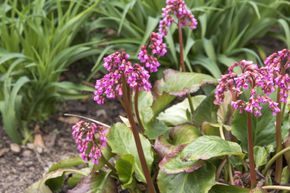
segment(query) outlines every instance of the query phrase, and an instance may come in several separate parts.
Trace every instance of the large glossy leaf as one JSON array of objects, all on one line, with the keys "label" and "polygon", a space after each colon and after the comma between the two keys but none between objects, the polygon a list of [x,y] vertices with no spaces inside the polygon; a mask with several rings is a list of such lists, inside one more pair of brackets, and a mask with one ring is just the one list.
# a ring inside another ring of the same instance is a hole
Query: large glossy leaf
[{"label": "large glossy leaf", "polygon": [[[112,126],[108,134],[108,143],[112,150],[112,152],[120,156],[128,154],[130,154],[134,157],[135,161],[134,166],[136,174],[137,179],[142,182],[145,182],[145,177],[144,177],[137,150],[132,132],[125,124],[117,123],[116,124]],[[141,141],[145,156],[148,167],[151,168],[151,166],[153,162],[153,151],[152,151],[150,142],[145,137],[140,134]]]},{"label": "large glossy leaf", "polygon": [[199,168],[203,165],[203,161],[222,156],[230,155],[243,156],[241,148],[237,143],[226,141],[219,137],[213,136],[201,136],[188,145],[180,152],[176,156],[172,157],[166,157],[161,161],[159,165],[161,170],[169,174],[174,174],[182,172],[190,172],[195,170]]},{"label": "large glossy leaf", "polygon": [[207,165],[203,167],[198,170],[191,173],[183,173],[177,174],[171,175],[173,174],[167,174],[163,172],[160,172],[158,176],[158,185],[160,192],[161,193],[208,193],[208,192],[215,183],[215,168],[211,164],[207,164]]},{"label": "large glossy leaf", "polygon": [[160,136],[159,138],[155,140],[154,149],[158,152],[160,157],[164,157],[170,155],[175,155],[183,149],[186,145],[190,143],[196,139],[200,136],[200,132],[199,129],[194,126],[189,124],[185,124],[185,125],[176,126],[170,130],[169,135],[168,137],[164,136]]},{"label": "large glossy leaf", "polygon": [[198,91],[202,85],[207,84],[212,84],[216,83],[216,79],[210,76],[205,74],[197,73],[181,72],[170,69],[168,69],[164,71],[164,75],[163,79],[159,80],[158,83],[158,92],[161,93],[165,92],[175,96],[182,96],[188,93],[192,93]]},{"label": "large glossy leaf", "polygon": [[[264,146],[275,143],[275,116],[273,116],[271,111],[267,108],[262,109],[262,116],[260,117],[256,117],[252,116],[253,137],[253,141],[255,146]],[[235,112],[233,117],[232,128],[232,132],[235,137],[240,141],[243,148],[247,150],[247,115],[248,114],[244,113]],[[287,130],[290,128],[283,127],[283,137],[287,134]]]},{"label": "large glossy leaf", "polygon": [[[189,121],[187,117],[187,112],[190,111],[190,107],[189,105],[188,98],[187,98],[181,102],[170,107],[163,112],[158,115],[157,119],[166,123],[170,125],[174,125],[174,126],[178,125],[183,124]],[[194,110],[196,109],[205,98],[205,96],[203,95],[199,95],[197,96],[191,97],[191,99],[193,106]]]}]

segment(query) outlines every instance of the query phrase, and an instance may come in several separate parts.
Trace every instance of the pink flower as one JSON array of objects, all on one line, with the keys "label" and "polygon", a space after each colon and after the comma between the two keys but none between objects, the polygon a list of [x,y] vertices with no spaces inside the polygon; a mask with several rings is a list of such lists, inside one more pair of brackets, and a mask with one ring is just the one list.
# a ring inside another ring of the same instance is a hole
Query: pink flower
[{"label": "pink flower", "polygon": [[138,64],[134,64],[133,66],[130,66],[130,68],[126,69],[125,72],[127,78],[127,82],[131,88],[139,90],[143,89],[146,91],[150,91],[151,89],[151,85],[149,81],[150,76],[148,71],[145,70],[142,66]]},{"label": "pink flower", "polygon": [[[261,110],[262,112],[262,104],[267,104],[272,111],[275,116],[280,110],[277,103],[267,96],[262,96],[257,94],[256,89],[262,88],[260,89],[264,90],[269,89],[262,87],[270,84],[267,83],[267,79],[264,79],[263,75],[257,65],[250,61],[243,60],[233,64],[228,70],[228,74],[222,76],[216,89],[215,94],[215,99],[214,103],[219,106],[223,102],[224,98],[224,94],[226,91],[230,91],[232,95],[233,100],[231,104],[233,108],[238,110],[241,112],[245,111],[253,114],[258,117],[262,115]],[[250,96],[248,101],[245,101],[239,98],[246,90],[250,90]],[[235,73],[234,70],[237,66],[243,71],[239,74]]]},{"label": "pink flower", "polygon": [[275,88],[279,88],[280,92],[280,102],[286,103],[287,101],[288,96],[288,92],[290,89],[290,78],[289,74],[290,66],[290,50],[284,49],[276,53],[274,53],[268,57],[266,59],[264,62],[266,66],[265,66],[261,68],[261,73],[263,74],[263,78],[267,81],[265,81],[259,84],[263,84],[265,93],[270,94],[275,91]]},{"label": "pink flower", "polygon": [[138,55],[138,59],[139,59],[141,64],[145,65],[146,69],[148,69],[149,72],[154,72],[158,71],[158,66],[159,68],[160,64],[156,57],[149,55],[146,49],[146,46],[142,46],[141,50]]},{"label": "pink flower", "polygon": [[175,21],[174,17],[176,17],[180,23],[182,27],[187,26],[194,30],[197,26],[197,21],[192,14],[190,10],[187,9],[184,0],[166,0],[166,7],[162,9],[162,18],[159,24],[159,29],[158,33],[154,32],[151,34],[149,47],[142,46],[140,51],[138,55],[138,59],[139,59],[141,64],[145,66],[146,70],[147,68],[149,72],[156,72],[160,64],[156,57],[159,56],[164,56],[167,52],[166,44],[162,41],[167,34],[168,29]]},{"label": "pink flower", "polygon": [[129,55],[125,52],[121,51],[123,52],[121,52],[118,51],[104,58],[104,62],[103,65],[109,72],[114,71],[117,69],[119,69],[119,66],[124,63],[126,63],[129,57]]},{"label": "pink flower", "polygon": [[162,17],[163,17],[159,24],[159,33],[163,36],[167,35],[168,26],[169,27],[170,27],[174,21],[174,16],[177,18],[180,23],[182,27],[187,26],[191,28],[192,29],[196,29],[197,27],[197,21],[189,9],[187,9],[184,0],[167,0],[165,8],[162,9]]},{"label": "pink flower", "polygon": [[[143,67],[139,64],[132,64],[129,60],[128,62],[129,55],[124,52],[116,52],[104,58],[104,67],[110,72],[102,78],[96,81],[94,95],[94,100],[99,104],[103,104],[106,98],[113,99],[119,97],[123,95],[122,84],[128,84],[132,89],[139,90],[144,90],[149,91],[151,88],[151,84],[149,81],[150,75],[148,71]],[[154,66],[150,67],[154,69]],[[155,65],[158,66],[159,63]]]},{"label": "pink flower", "polygon": [[78,121],[72,128],[72,135],[74,139],[77,146],[77,148],[80,153],[82,158],[86,161],[91,160],[94,164],[98,164],[99,160],[102,156],[101,150],[107,146],[107,134],[108,130],[103,127],[99,126],[98,126],[94,123],[85,122],[83,121]]},{"label": "pink flower", "polygon": [[151,35],[151,42],[150,47],[152,51],[153,54],[160,56],[164,56],[166,53],[167,52],[166,45],[167,44],[163,43],[163,36],[157,33],[153,32]]}]

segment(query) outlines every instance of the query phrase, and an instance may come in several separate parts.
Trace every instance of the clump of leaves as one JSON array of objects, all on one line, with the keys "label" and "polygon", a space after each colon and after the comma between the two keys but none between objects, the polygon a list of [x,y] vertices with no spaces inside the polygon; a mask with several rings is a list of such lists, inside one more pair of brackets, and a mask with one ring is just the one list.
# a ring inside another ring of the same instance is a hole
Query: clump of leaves
[{"label": "clump of leaves", "polygon": [[83,23],[91,14],[99,1],[50,1],[38,0],[31,2],[22,1],[20,2],[15,0],[11,1],[6,0],[2,5],[0,11],[1,22],[0,27],[0,45],[1,49],[0,54],[0,87],[2,88],[0,92],[0,110],[3,120],[4,128],[9,137],[15,142],[20,143],[24,134],[23,129],[33,121],[40,121],[45,119],[55,110],[57,102],[67,99],[76,99],[84,96],[80,95],[80,91],[91,90],[84,86],[77,85],[67,81],[61,81],[61,74],[74,62],[87,56],[98,53],[92,46],[98,42],[82,43],[75,43],[74,40],[82,27]]},{"label": "clump of leaves", "polygon": [[[186,72],[189,68],[181,67],[184,60],[183,55],[179,55],[180,71],[166,70],[162,79],[155,82],[152,90],[149,80],[151,65],[133,63],[128,60],[129,55],[123,52],[117,52],[104,58],[104,67],[108,70],[108,74],[96,81],[95,101],[100,104],[104,103],[106,99],[118,99],[127,113],[127,118],[122,117],[122,121],[109,126],[96,120],[88,118],[83,118],[100,126],[109,128],[105,138],[96,127],[82,127],[78,124],[73,127],[73,135],[76,140],[80,152],[85,159],[90,158],[95,164],[88,163],[82,166],[81,172],[89,168],[90,173],[82,173],[85,177],[77,179],[78,185],[74,185],[71,192],[116,192],[120,189],[131,192],[170,193],[226,193],[266,192],[270,190],[282,190],[289,191],[290,187],[285,185],[289,180],[289,174],[288,165],[284,165],[278,160],[282,155],[289,151],[289,147],[282,150],[278,149],[289,130],[289,84],[290,50],[285,49],[268,57],[265,62],[266,66],[262,68],[252,62],[244,60],[233,64],[229,69],[229,73],[221,78],[214,92],[212,88],[217,82],[213,77],[199,73]],[[56,186],[48,183],[49,179],[63,185],[65,177],[68,181],[75,176],[74,170],[64,168],[53,172],[61,171],[55,178],[52,172],[48,172],[42,183],[38,182],[28,189],[28,193],[43,188],[53,191]],[[177,11],[186,8],[183,0],[168,0],[167,8],[176,6],[175,14],[178,24],[180,52],[183,53],[182,34],[182,25],[178,22],[185,17]],[[101,140],[106,140],[106,145],[94,148]],[[235,70],[237,66],[241,66],[241,72]],[[270,166],[276,161],[276,169]],[[73,175],[65,175],[65,170]],[[275,112],[274,117],[269,109]],[[277,98],[270,95],[277,94]],[[271,177],[275,172],[275,178]],[[95,157],[99,158],[97,163]]]}]

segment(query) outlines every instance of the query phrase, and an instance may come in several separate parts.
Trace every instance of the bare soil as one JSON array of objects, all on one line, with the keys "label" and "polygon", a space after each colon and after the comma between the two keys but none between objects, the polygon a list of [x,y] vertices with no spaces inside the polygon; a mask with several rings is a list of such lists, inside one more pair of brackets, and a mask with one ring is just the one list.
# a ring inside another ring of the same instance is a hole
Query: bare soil
[{"label": "bare soil", "polygon": [[90,117],[106,123],[110,124],[118,120],[118,116],[120,113],[120,109],[118,104],[113,102],[107,103],[107,105],[101,106],[96,105],[91,99],[86,101],[74,101],[68,102],[61,106],[60,113],[52,117],[47,121],[39,126],[40,127],[45,144],[45,148],[37,148],[33,147],[33,143],[28,143],[27,145],[17,146],[16,144],[11,146],[11,141],[8,139],[0,125],[0,193],[23,193],[26,188],[41,178],[43,175],[53,163],[77,154],[74,142],[71,136],[71,127],[74,122],[78,121],[78,119],[69,117],[64,117],[63,113],[71,113]]}]

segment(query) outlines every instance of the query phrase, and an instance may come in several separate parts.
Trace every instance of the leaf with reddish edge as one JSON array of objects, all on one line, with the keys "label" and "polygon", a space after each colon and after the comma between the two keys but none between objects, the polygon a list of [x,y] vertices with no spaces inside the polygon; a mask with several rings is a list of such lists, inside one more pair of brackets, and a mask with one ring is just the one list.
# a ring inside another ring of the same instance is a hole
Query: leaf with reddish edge
[{"label": "leaf with reddish edge", "polygon": [[175,174],[183,172],[191,172],[197,169],[202,165],[204,160],[208,160],[210,159],[228,155],[234,155],[244,157],[240,146],[236,143],[223,140],[219,137],[213,136],[201,136],[188,145],[180,152],[178,154],[171,157],[165,157],[159,164],[160,170],[168,174]]},{"label": "leaf with reddish edge", "polygon": [[163,79],[156,81],[155,90],[160,96],[163,92],[176,96],[183,96],[189,93],[193,93],[199,91],[200,87],[206,84],[216,84],[217,80],[209,75],[204,74],[200,73],[185,72],[181,72],[170,69],[168,69],[164,71],[164,75]]},{"label": "leaf with reddish edge", "polygon": [[175,155],[183,149],[186,145],[187,144],[193,141],[200,136],[200,132],[199,129],[190,124],[187,124],[183,125],[177,126],[171,129],[169,133],[169,138],[171,139],[168,139],[163,136],[161,136],[157,139],[155,141],[154,147],[161,157],[165,157],[166,155],[170,156]]},{"label": "leaf with reddish edge", "polygon": [[159,156],[163,158],[166,157],[173,157],[177,155],[186,145],[187,144],[174,145],[170,144],[167,139],[163,136],[160,136],[159,138],[155,140],[154,148],[159,155]]}]

